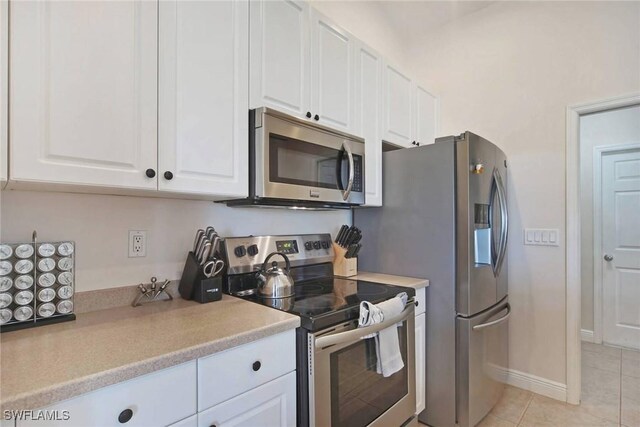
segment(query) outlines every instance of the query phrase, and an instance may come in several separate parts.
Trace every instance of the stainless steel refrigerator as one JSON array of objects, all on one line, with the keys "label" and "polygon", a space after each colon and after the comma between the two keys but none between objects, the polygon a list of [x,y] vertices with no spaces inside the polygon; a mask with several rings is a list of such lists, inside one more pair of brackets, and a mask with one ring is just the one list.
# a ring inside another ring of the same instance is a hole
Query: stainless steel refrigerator
[{"label": "stainless steel refrigerator", "polygon": [[432,145],[392,151],[383,153],[383,207],[354,210],[354,224],[363,230],[364,239],[358,262],[360,270],[425,278],[431,282],[427,290],[426,325],[426,408],[419,416],[419,420],[432,426],[475,426],[501,398],[508,365],[508,320],[511,310],[508,300],[507,265],[506,253],[508,221],[506,185],[507,181],[507,160],[503,152],[490,142],[468,131],[460,136],[440,138]]}]

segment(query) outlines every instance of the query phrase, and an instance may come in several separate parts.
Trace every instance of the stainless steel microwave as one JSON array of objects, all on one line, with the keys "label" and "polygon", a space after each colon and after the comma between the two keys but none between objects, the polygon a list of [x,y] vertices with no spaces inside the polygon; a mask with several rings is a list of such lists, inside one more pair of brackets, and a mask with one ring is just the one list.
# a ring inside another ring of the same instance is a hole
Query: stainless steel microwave
[{"label": "stainless steel microwave", "polygon": [[226,202],[230,205],[258,205],[283,206],[312,209],[347,208],[363,204],[365,199],[365,155],[364,139],[360,138],[313,123],[264,107],[250,111],[249,124],[250,141],[249,158],[250,171],[249,182],[249,199]]}]

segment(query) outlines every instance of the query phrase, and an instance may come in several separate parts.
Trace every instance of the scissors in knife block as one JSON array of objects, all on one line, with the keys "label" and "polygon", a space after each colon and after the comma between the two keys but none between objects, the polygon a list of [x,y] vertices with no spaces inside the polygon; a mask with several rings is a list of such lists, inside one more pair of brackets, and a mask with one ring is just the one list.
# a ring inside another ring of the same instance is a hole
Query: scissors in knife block
[{"label": "scissors in knife block", "polygon": [[206,262],[203,266],[203,271],[206,277],[209,278],[217,276],[224,268],[225,264],[224,261],[214,258],[211,260]]}]

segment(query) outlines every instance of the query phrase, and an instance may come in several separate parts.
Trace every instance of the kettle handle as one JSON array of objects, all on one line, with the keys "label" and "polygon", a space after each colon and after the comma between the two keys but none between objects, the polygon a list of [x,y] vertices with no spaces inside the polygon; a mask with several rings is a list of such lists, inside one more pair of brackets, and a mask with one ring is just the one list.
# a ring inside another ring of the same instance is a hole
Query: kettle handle
[{"label": "kettle handle", "polygon": [[288,257],[284,253],[280,252],[272,252],[272,253],[268,255],[263,264],[261,270],[263,271],[267,271],[268,267],[268,261],[275,255],[279,255],[284,258],[284,259],[286,263],[286,273],[289,274],[290,270],[290,262]]}]

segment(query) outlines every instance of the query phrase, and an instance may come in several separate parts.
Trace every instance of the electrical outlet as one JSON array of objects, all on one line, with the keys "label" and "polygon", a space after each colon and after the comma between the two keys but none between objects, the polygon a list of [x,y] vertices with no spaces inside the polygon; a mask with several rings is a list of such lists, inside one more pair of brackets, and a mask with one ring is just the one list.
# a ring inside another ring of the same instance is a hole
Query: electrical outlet
[{"label": "electrical outlet", "polygon": [[131,257],[146,257],[146,231],[142,230],[130,230],[129,233],[128,245],[129,245],[128,255],[131,259]]}]

